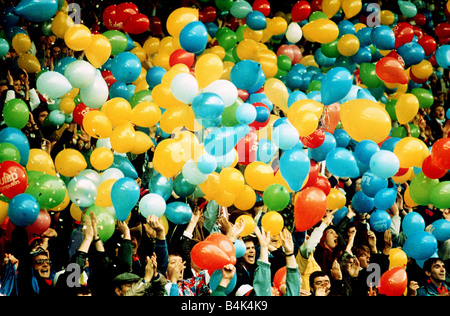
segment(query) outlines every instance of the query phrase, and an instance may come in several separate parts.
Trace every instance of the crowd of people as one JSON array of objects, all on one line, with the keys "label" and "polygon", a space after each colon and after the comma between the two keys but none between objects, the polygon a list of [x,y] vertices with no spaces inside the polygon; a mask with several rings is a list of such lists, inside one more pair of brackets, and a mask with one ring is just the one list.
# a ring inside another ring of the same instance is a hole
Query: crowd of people
[{"label": "crowd of people", "polygon": [[[450,221],[450,209],[438,209],[433,205],[407,206],[403,198],[408,182],[398,185],[397,200],[388,211],[392,221],[389,229],[382,233],[374,231],[369,224],[370,213],[356,213],[351,204],[353,195],[361,189],[361,178],[339,178],[327,172],[320,162],[321,167],[331,186],[345,191],[348,211],[344,217],[336,217],[336,210],[328,210],[322,220],[305,232],[297,231],[293,224],[293,203],[280,212],[284,218],[284,230],[275,237],[261,227],[261,218],[268,210],[260,194],[251,210],[242,211],[233,206],[227,208],[219,205],[216,201],[192,196],[181,198],[174,191],[166,202],[181,201],[189,204],[193,212],[189,223],[181,225],[170,223],[166,226],[155,216],[143,217],[136,206],[127,221],[117,221],[114,235],[105,242],[99,238],[96,216],[92,213],[77,220],[72,217],[69,205],[62,211],[50,211],[51,225],[44,233],[36,235],[5,220],[0,226],[0,294],[8,296],[270,296],[378,296],[386,295],[374,280],[370,264],[378,264],[380,276],[392,267],[392,249],[400,249],[406,241],[401,222],[409,212],[417,212],[422,216],[429,232],[432,223],[439,219]],[[87,158],[96,147],[97,139],[86,133],[82,126],[73,121],[57,126],[48,123],[49,105],[36,86],[37,74],[19,68],[16,61],[18,54],[11,48],[8,54],[2,58],[0,78],[1,108],[11,99],[22,99],[27,103],[30,113],[29,121],[22,131],[27,136],[31,148],[43,148],[53,159],[64,148],[75,148]],[[437,255],[422,262],[409,258],[404,267],[407,273],[408,284],[404,296],[449,296],[450,277],[449,272],[450,240],[439,242]],[[420,132],[419,138],[429,146],[439,139],[449,137],[450,122],[446,114],[449,108],[449,70],[436,69],[424,87],[431,90],[435,98],[433,107],[420,109],[412,123]],[[238,240],[245,245],[245,252],[238,257],[235,265],[227,264],[218,272],[199,269],[191,259],[192,247],[214,233],[224,234],[236,245]],[[22,21],[22,27],[27,30],[33,41],[32,52],[38,59],[43,69],[53,70],[58,61],[67,56],[83,59],[83,55],[68,48],[63,40],[53,35],[45,35],[29,21]],[[147,153],[139,155],[128,153],[127,157],[136,169],[142,197],[148,193],[148,186],[156,171],[152,168],[153,146]],[[176,1],[148,1],[138,4],[142,10],[161,17],[169,14],[169,5],[177,5]],[[104,1],[88,5],[94,9],[83,9],[82,16],[85,24],[101,28],[101,8],[108,4]],[[237,218],[244,214],[252,217],[257,224],[251,235],[240,237],[245,224]],[[150,135],[156,144],[165,137],[154,127]],[[407,135],[411,135],[411,126],[406,123]],[[163,30],[151,36],[164,36]],[[206,5],[202,2],[193,4],[199,7]],[[309,53],[303,46],[304,56]]]}]

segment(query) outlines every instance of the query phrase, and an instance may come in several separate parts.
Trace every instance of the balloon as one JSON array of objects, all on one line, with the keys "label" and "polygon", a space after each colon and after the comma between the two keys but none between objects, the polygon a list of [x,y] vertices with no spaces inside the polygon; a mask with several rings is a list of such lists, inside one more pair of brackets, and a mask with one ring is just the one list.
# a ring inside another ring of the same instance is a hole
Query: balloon
[{"label": "balloon", "polygon": [[431,149],[431,154],[433,164],[439,168],[448,170],[450,167],[449,159],[448,159],[450,144],[450,138],[441,138],[436,141],[433,145]]},{"label": "balloon", "polygon": [[331,188],[329,193],[327,196],[327,209],[333,210],[338,209],[339,209],[345,206],[346,202],[346,198],[344,194],[340,190],[335,188]]},{"label": "balloon", "polygon": [[235,223],[240,223],[238,222],[244,221],[244,228],[240,235],[238,236],[243,237],[250,235],[254,230],[256,226],[256,224],[253,218],[249,215],[241,215],[236,219]]},{"label": "balloon", "polygon": [[270,211],[280,211],[284,209],[288,205],[290,201],[290,197],[289,192],[286,187],[280,184],[272,184],[265,189],[263,195],[263,199],[264,203]]},{"label": "balloon", "polygon": [[104,242],[111,238],[114,233],[115,229],[115,220],[114,216],[110,213],[106,207],[95,205],[91,205],[93,206],[88,207],[85,212],[85,216],[90,216],[90,213],[93,212],[97,220],[97,228],[99,236],[102,242]]},{"label": "balloon", "polygon": [[64,35],[64,40],[67,46],[71,49],[75,51],[82,51],[89,47],[91,43],[92,39],[92,35],[90,30],[85,25],[81,24],[75,24],[75,25],[67,29]]},{"label": "balloon", "polygon": [[4,105],[3,112],[3,118],[7,126],[19,129],[21,129],[25,127],[29,119],[30,113],[27,105],[23,100],[19,99],[11,99]]},{"label": "balloon", "polygon": [[410,193],[412,200],[416,203],[420,205],[426,205],[431,203],[430,198],[430,194],[433,189],[440,181],[436,179],[429,179],[421,172],[415,176],[411,181],[410,188]]},{"label": "balloon", "polygon": [[80,207],[88,207],[94,204],[97,196],[97,186],[92,180],[85,177],[73,177],[69,182],[67,186],[67,190],[69,195],[69,197],[72,202]]},{"label": "balloon", "polygon": [[352,76],[349,71],[345,68],[339,67],[335,67],[326,74],[321,86],[321,90],[322,100],[325,105],[329,105],[336,102],[340,100],[347,95],[351,88],[353,80]]},{"label": "balloon", "polygon": [[12,144],[4,142],[5,143],[0,143],[0,163],[6,161],[13,161],[19,163],[20,163],[20,153],[16,146]]},{"label": "balloon", "polygon": [[80,96],[83,103],[90,108],[99,108],[107,101],[109,93],[108,90],[108,86],[105,81],[100,71],[95,69],[95,75],[93,80],[89,86],[80,89]]},{"label": "balloon", "polygon": [[53,99],[57,99],[63,96],[68,93],[72,90],[72,86],[68,80],[61,74],[55,71],[48,71],[43,73],[37,78],[36,85],[38,91],[42,94],[47,94],[47,96]]},{"label": "balloon", "polygon": [[375,206],[377,210],[387,210],[395,203],[397,196],[397,190],[394,188],[386,188],[388,189],[383,189],[377,192],[374,198],[374,206]]},{"label": "balloon", "polygon": [[298,193],[295,199],[294,212],[295,226],[298,231],[305,231],[312,227],[320,221],[324,215],[326,211],[327,207],[327,201],[326,196],[324,192],[318,188],[312,187],[308,187]]},{"label": "balloon", "polygon": [[27,232],[40,235],[44,233],[50,226],[51,222],[51,218],[47,210],[41,209],[39,212],[38,216],[34,223],[33,223],[26,228]]},{"label": "balloon", "polygon": [[369,213],[374,207],[374,200],[373,198],[368,196],[362,191],[357,191],[359,192],[356,192],[352,199],[352,205],[355,211],[359,212],[360,213]]},{"label": "balloon", "polygon": [[336,141],[334,137],[331,133],[325,132],[325,137],[324,141],[319,147],[310,149],[309,154],[310,158],[318,162],[326,160],[327,155],[336,148]]},{"label": "balloon", "polygon": [[412,137],[405,137],[398,142],[395,146],[394,150],[394,154],[396,154],[399,159],[401,168],[417,167],[421,167],[425,158],[429,155],[428,149],[424,143],[420,140],[416,138]]},{"label": "balloon", "polygon": [[286,124],[282,124],[274,128],[272,134],[272,141],[274,145],[283,150],[288,150],[293,148],[298,142],[299,138],[299,134],[296,128],[292,124],[288,123]]},{"label": "balloon", "polygon": [[388,230],[391,224],[391,220],[390,216],[386,211],[382,210],[377,210],[371,214],[370,220],[370,224],[373,230],[377,232],[383,232],[387,230]]},{"label": "balloon", "polygon": [[358,142],[365,140],[371,140],[377,143],[384,141],[389,135],[391,128],[391,120],[386,110],[374,101],[362,99],[358,99],[356,100],[351,100],[346,102],[340,106],[340,115],[343,127],[347,132],[349,136]]},{"label": "balloon", "polygon": [[434,179],[439,179],[446,175],[447,171],[444,169],[437,167],[434,163],[431,155],[424,159],[422,166],[422,171],[427,178]]},{"label": "balloon", "polygon": [[200,53],[204,51],[206,47],[208,39],[208,33],[206,28],[202,21],[193,21],[184,26],[180,33],[179,37],[181,46],[185,51],[196,54]]},{"label": "balloon", "polygon": [[308,23],[302,27],[303,34],[305,39],[311,42],[317,42],[323,44],[331,43],[338,38],[339,34],[339,29],[335,22],[327,19],[319,19]]},{"label": "balloon", "polygon": [[[223,271],[218,269],[213,272],[210,278],[209,284],[209,288],[213,291],[217,288],[221,281],[223,277]],[[237,280],[237,276],[235,273],[233,277],[227,286],[225,290],[225,292],[227,295],[231,293],[234,289],[236,285]],[[244,1],[238,1],[241,2],[246,2]],[[235,240],[238,241],[240,240]]]},{"label": "balloon", "polygon": [[188,204],[181,202],[172,202],[167,204],[165,213],[164,214],[168,220],[174,224],[178,225],[187,224],[190,220],[192,216],[192,210]]},{"label": "balloon", "polygon": [[[383,273],[380,279],[379,284],[379,290],[378,288],[379,293],[388,296],[402,296],[406,289],[408,284],[408,279],[406,271],[403,267],[395,267]],[[405,2],[404,0],[399,2]]]},{"label": "balloon", "polygon": [[184,7],[173,10],[168,17],[166,22],[167,26],[167,30],[170,35],[174,37],[178,37],[185,26],[191,22],[198,21],[199,19],[199,13],[198,9]]},{"label": "balloon", "polygon": [[140,13],[137,13],[132,15],[127,19],[123,25],[123,28],[124,32],[131,34],[141,34],[148,30],[150,25],[150,21],[148,17],[144,14]]},{"label": "balloon", "polygon": [[404,251],[399,248],[391,248],[389,252],[389,263],[390,261],[389,269],[391,269],[397,267],[403,268],[406,267],[408,259],[406,253],[405,255]]},{"label": "balloon", "polygon": [[113,204],[116,214],[117,219],[123,221],[127,219],[131,211],[138,201],[140,197],[140,190],[138,184],[132,179],[128,177],[124,177],[117,180],[113,185],[111,191],[111,200]]},{"label": "balloon", "polygon": [[111,65],[111,71],[113,75],[118,81],[126,83],[131,83],[135,81],[140,76],[142,66],[140,61],[136,55],[130,52],[121,52],[113,58]]},{"label": "balloon", "polygon": [[88,62],[81,60],[76,60],[68,65],[65,69],[64,75],[73,87],[78,88],[84,88],[88,86],[93,82],[96,72],[94,67]]},{"label": "balloon", "polygon": [[285,179],[291,190],[295,191],[299,191],[302,187],[303,183],[308,175],[310,170],[310,161],[307,155],[302,151],[302,145],[297,145],[289,150],[285,151],[282,155],[280,159],[279,166],[282,177]]},{"label": "balloon", "polygon": [[8,217],[11,222],[17,226],[21,227],[25,227],[30,225],[34,223],[38,217],[40,211],[38,203],[34,197],[26,193],[22,193],[17,195],[12,198],[8,205]]},{"label": "balloon", "polygon": [[400,168],[400,162],[398,158],[395,154],[390,151],[386,150],[380,150],[374,153],[370,159],[369,165],[372,172],[379,177],[384,178],[389,178],[396,175]]},{"label": "balloon", "polygon": [[406,214],[402,222],[402,229],[405,234],[407,238],[412,236],[413,234],[417,232],[424,231],[425,227],[425,222],[423,218],[419,213],[415,212],[411,212],[407,214]]},{"label": "balloon", "polygon": [[9,198],[13,198],[15,196],[19,194],[24,193],[27,187],[27,174],[24,168],[18,162],[12,161],[4,161],[0,163],[0,193]]},{"label": "balloon", "polygon": [[151,193],[143,196],[141,200],[139,202],[139,210],[141,214],[142,215],[146,218],[149,216],[154,215],[158,217],[158,218],[165,214],[164,213],[166,208],[166,202],[163,197],[155,193]]},{"label": "balloon", "polygon": [[67,192],[65,183],[58,177],[54,175],[44,174],[37,178],[33,183],[30,182],[25,192],[35,197],[40,206],[41,209],[51,209],[56,207],[64,201]]},{"label": "balloon", "polygon": [[46,21],[53,17],[55,15],[58,8],[58,2],[55,0],[43,0],[39,1],[31,0],[21,0],[19,4],[16,6],[14,8],[13,14],[22,17],[27,20],[38,23]]},{"label": "balloon", "polygon": [[450,181],[442,181],[431,189],[430,196],[430,202],[436,207],[440,209],[446,209],[450,207],[450,200],[449,196],[450,186]]},{"label": "balloon", "polygon": [[258,11],[253,11],[248,13],[245,19],[245,21],[248,27],[253,30],[257,31],[266,29],[267,25],[266,16],[265,18],[264,14]]},{"label": "balloon", "polygon": [[87,165],[86,161],[83,155],[78,151],[74,149],[68,148],[59,152],[55,158],[55,167],[57,172],[64,176],[69,177],[73,177],[83,170],[86,169]]},{"label": "balloon", "polygon": [[428,232],[424,231],[417,231],[407,238],[405,244],[404,242],[403,248],[404,252],[410,257],[416,260],[425,260],[431,257],[437,250],[437,241],[434,235]]},{"label": "balloon", "polygon": [[362,177],[361,184],[361,188],[364,193],[368,196],[373,198],[380,190],[387,188],[388,184],[388,180],[384,178],[380,178],[370,171],[366,171],[363,175]]},{"label": "balloon", "polygon": [[431,233],[433,234],[438,241],[444,242],[450,238],[450,221],[449,221],[445,219],[438,219],[432,223]]},{"label": "balloon", "polygon": [[397,59],[390,57],[385,57],[377,62],[376,67],[376,73],[379,78],[386,83],[397,84],[401,84],[403,85],[408,83],[408,78],[404,70],[403,66]]},{"label": "balloon", "polygon": [[283,218],[281,214],[275,211],[270,211],[263,215],[263,216],[261,220],[261,224],[264,229],[265,232],[269,232],[273,236],[277,236],[282,230],[284,226],[284,222]]},{"label": "balloon", "polygon": [[237,194],[234,203],[234,205],[237,209],[242,210],[248,210],[252,208],[255,205],[256,201],[256,195],[254,190],[248,185],[244,185],[243,189]]},{"label": "balloon", "polygon": [[328,153],[326,157],[326,164],[327,168],[334,176],[346,178],[346,177],[355,178],[359,176],[360,172],[357,162],[354,155],[348,150],[342,147],[338,147]]},{"label": "balloon", "polygon": [[364,140],[356,144],[354,152],[356,159],[357,159],[362,163],[366,165],[370,163],[372,156],[380,150],[379,146],[374,141],[368,140]]},{"label": "balloon", "polygon": [[397,102],[395,107],[396,115],[397,119],[400,124],[406,124],[412,121],[417,113],[419,109],[419,101],[415,95],[409,93],[401,95]]},{"label": "balloon", "polygon": [[104,65],[112,54],[112,47],[111,43],[105,35],[101,34],[94,34],[90,44],[84,51],[88,60],[94,68],[99,68]]},{"label": "balloon", "polygon": [[219,271],[226,265],[236,261],[234,255],[234,261],[217,243],[207,240],[203,241],[198,243],[192,248],[191,253],[191,259],[195,265],[202,269],[206,269],[212,271]]},{"label": "balloon", "polygon": [[230,79],[233,84],[239,89],[247,90],[252,89],[256,85],[257,85],[260,79],[259,76],[261,68],[261,64],[255,61],[251,60],[242,60],[235,64],[231,70],[230,75]]}]

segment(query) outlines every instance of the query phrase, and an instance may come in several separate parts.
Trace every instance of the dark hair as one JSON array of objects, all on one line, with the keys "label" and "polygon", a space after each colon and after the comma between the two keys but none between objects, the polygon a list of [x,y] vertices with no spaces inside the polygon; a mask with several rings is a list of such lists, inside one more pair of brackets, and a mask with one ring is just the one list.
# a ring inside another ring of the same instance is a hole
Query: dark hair
[{"label": "dark hair", "polygon": [[430,258],[426,260],[423,265],[423,271],[426,272],[431,272],[431,271],[433,264],[434,264],[439,261],[444,262],[442,259],[438,258]]},{"label": "dark hair", "polygon": [[313,289],[314,280],[319,277],[325,277],[329,275],[320,270],[319,271],[315,271],[310,274],[309,279],[310,289]]}]

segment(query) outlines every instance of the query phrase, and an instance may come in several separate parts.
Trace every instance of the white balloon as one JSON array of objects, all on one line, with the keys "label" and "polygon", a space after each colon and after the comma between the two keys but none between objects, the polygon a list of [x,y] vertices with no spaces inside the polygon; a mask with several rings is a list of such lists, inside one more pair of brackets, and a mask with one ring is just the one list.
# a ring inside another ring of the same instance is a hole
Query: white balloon
[{"label": "white balloon", "polygon": [[76,60],[71,63],[67,66],[65,70],[64,75],[74,88],[84,88],[88,86],[92,83],[94,79],[96,74],[96,70],[89,62],[82,60]]},{"label": "white balloon", "polygon": [[301,28],[299,24],[295,22],[291,22],[293,23],[290,23],[286,31],[286,35],[285,33],[286,38],[289,42],[294,43],[294,44],[298,42],[302,39],[303,33]]},{"label": "white balloon", "polygon": [[91,84],[89,86],[80,89],[80,93],[81,101],[87,106],[94,109],[99,108],[108,100],[109,95],[109,91],[108,86],[101,74],[101,72],[97,69],[94,71],[96,72],[95,77]]},{"label": "white balloon", "polygon": [[199,88],[198,83],[195,77],[190,74],[184,73],[180,73],[173,78],[171,82],[171,91],[175,98],[180,101],[186,104],[190,104],[198,93]]},{"label": "white balloon", "polygon": [[231,81],[222,79],[220,79],[211,83],[206,87],[203,90],[203,92],[208,92],[215,93],[221,97],[224,103],[225,107],[229,107],[235,103],[238,97],[238,91],[236,87]]},{"label": "white balloon", "polygon": [[73,88],[68,79],[58,72],[54,71],[48,71],[41,74],[37,80],[36,83],[37,90],[42,94],[46,94],[49,98],[53,99],[57,99],[63,96],[72,90]]},{"label": "white balloon", "polygon": [[139,210],[142,216],[146,218],[151,215],[154,215],[159,218],[160,217],[165,214],[166,206],[166,202],[163,197],[158,194],[154,193],[150,193],[143,196],[139,203]]}]

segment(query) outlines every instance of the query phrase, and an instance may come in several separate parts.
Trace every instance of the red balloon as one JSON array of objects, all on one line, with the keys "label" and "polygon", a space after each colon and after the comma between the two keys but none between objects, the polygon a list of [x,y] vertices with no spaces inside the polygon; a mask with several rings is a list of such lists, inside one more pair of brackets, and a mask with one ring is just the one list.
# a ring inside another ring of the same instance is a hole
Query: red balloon
[{"label": "red balloon", "polygon": [[326,177],[319,175],[316,180],[314,184],[312,186],[316,187],[320,189],[328,196],[331,191],[331,185],[329,181]]},{"label": "red balloon", "polygon": [[266,17],[270,14],[271,8],[269,2],[266,0],[255,0],[252,6],[253,11],[258,11],[262,13]]},{"label": "red balloon", "polygon": [[87,107],[84,103],[80,103],[74,108],[73,115],[73,121],[79,125],[82,126],[83,124],[83,120],[86,114],[91,111],[94,110],[99,110],[97,109],[93,109],[89,107]]},{"label": "red balloon", "polygon": [[[270,116],[269,114],[268,117],[266,121],[262,122],[260,122],[256,120],[250,124],[249,125],[249,126],[254,128],[254,129],[258,130],[264,127],[269,123],[270,119]],[[255,108],[260,107],[265,107],[269,113],[270,114],[270,110],[269,110],[268,106],[263,103],[259,102],[256,102],[252,104]],[[257,91],[256,93],[258,93]]]},{"label": "red balloon", "polygon": [[291,45],[283,44],[278,48],[276,54],[278,55],[276,56],[285,55],[291,60],[291,64],[295,57],[295,54],[293,46],[295,46],[296,45]]},{"label": "red balloon", "polygon": [[117,5],[110,5],[104,9],[102,16],[102,19],[105,26],[108,30],[121,30],[123,26],[123,22],[122,24],[118,19],[117,14]]},{"label": "red balloon", "polygon": [[245,90],[241,89],[237,89],[238,91],[238,96],[243,102],[247,102],[246,101],[249,97],[249,93]]},{"label": "red balloon", "polygon": [[424,35],[424,34],[423,30],[419,27],[415,25],[413,27],[412,25],[414,33],[417,38],[419,39],[423,37]]},{"label": "red balloon", "polygon": [[450,169],[450,138],[441,138],[434,143],[431,150],[431,154],[432,160],[435,166],[439,168],[447,170]]},{"label": "red balloon", "polygon": [[147,16],[143,14],[139,13],[131,16],[127,19],[123,26],[123,30],[128,33],[133,34],[141,34],[149,30],[150,22]]},{"label": "red balloon", "polygon": [[340,105],[337,101],[336,103],[329,105],[324,108],[323,121],[323,130],[333,135],[336,128],[340,121]]},{"label": "red balloon", "polygon": [[423,48],[425,52],[425,56],[429,56],[433,54],[436,50],[437,46],[436,40],[432,37],[428,35],[424,35],[421,39],[418,40],[418,44],[423,47]]},{"label": "red balloon", "polygon": [[325,139],[325,131],[321,128],[317,128],[313,133],[309,135],[304,137],[300,137],[300,140],[303,144],[304,145],[309,148],[317,148],[321,145],[322,145]]},{"label": "red balloon", "polygon": [[404,22],[399,22],[393,29],[393,30],[395,37],[395,48],[397,48],[403,45],[412,41],[414,37],[414,31],[410,23]]},{"label": "red balloon", "polygon": [[418,13],[414,18],[414,20],[417,26],[420,26],[418,27],[425,25],[427,21],[426,17],[421,13]]},{"label": "red balloon", "polygon": [[212,233],[204,240],[209,241],[214,243],[228,255],[230,259],[230,263],[235,264],[236,262],[236,258],[235,254],[236,254],[234,245],[229,238],[225,235],[221,233]]},{"label": "red balloon", "polygon": [[294,54],[294,57],[292,61],[292,65],[299,63],[300,63],[301,59],[302,61],[303,55],[301,49],[296,45],[292,45],[293,50]]},{"label": "red balloon", "polygon": [[403,57],[395,51],[391,51],[388,55],[385,56],[387,57],[391,57],[399,61],[402,66],[405,67],[405,63]]},{"label": "red balloon", "polygon": [[184,64],[190,68],[194,63],[195,58],[195,54],[193,53],[188,52],[182,49],[177,49],[170,55],[169,59],[169,63],[170,67],[172,67],[176,64],[180,63]]},{"label": "red balloon", "polygon": [[18,194],[24,193],[27,187],[27,174],[24,168],[18,163],[14,161],[3,161],[0,165],[0,193],[11,199]]},{"label": "red balloon", "polygon": [[199,16],[199,20],[204,23],[212,22],[215,21],[215,20],[217,16],[217,9],[211,6],[206,6],[201,12],[202,16],[201,20]]},{"label": "red balloon", "polygon": [[410,77],[413,82],[419,84],[423,84],[427,82],[428,80],[428,78],[421,79],[416,77],[411,69],[410,73]]},{"label": "red balloon", "polygon": [[387,83],[396,84],[408,84],[409,80],[405,72],[404,66],[396,59],[391,57],[384,57],[377,62],[375,70],[378,77],[383,81]]},{"label": "red balloon", "polygon": [[409,170],[409,168],[399,168],[399,171],[394,175],[397,176],[398,176],[398,177],[406,174]]},{"label": "red balloon", "polygon": [[291,11],[291,16],[292,22],[300,22],[306,19],[310,16],[311,12],[311,8],[310,4],[306,1],[297,1],[299,2],[295,3]]},{"label": "red balloon", "polygon": [[287,268],[285,266],[279,269],[278,269],[273,278],[273,283],[275,288],[279,290],[281,286],[282,285],[286,283]]},{"label": "red balloon", "polygon": [[395,267],[385,272],[381,277],[379,283],[379,293],[388,296],[401,296],[405,291],[408,284],[408,280],[406,270],[402,267]]},{"label": "red balloon", "polygon": [[322,6],[323,0],[312,0],[311,3],[311,11],[313,12],[318,11],[322,11]]},{"label": "red balloon", "polygon": [[102,70],[101,74],[103,78],[107,84],[108,88],[114,83],[117,81],[114,77],[111,71],[107,70],[103,71]]},{"label": "red balloon", "polygon": [[235,147],[238,153],[238,163],[245,165],[247,165],[256,160],[256,156],[258,145],[258,136],[255,129],[251,128],[249,133],[243,138],[239,141]]},{"label": "red balloon", "polygon": [[295,199],[294,212],[294,216],[295,228],[299,231],[305,231],[312,227],[316,224],[322,219],[326,212],[327,208],[327,199],[325,193],[320,189],[316,187],[309,187],[300,191],[297,195]]},{"label": "red balloon", "polygon": [[308,180],[304,187],[306,188],[307,187],[313,186],[316,181],[318,176],[319,176],[319,166],[314,160],[310,160],[310,169],[308,177]]},{"label": "red balloon", "polygon": [[446,175],[447,171],[438,167],[433,163],[432,157],[431,155],[424,159],[422,166],[422,171],[426,177],[430,178],[431,179],[439,179]]},{"label": "red balloon", "polygon": [[435,31],[436,36],[437,36],[441,39],[445,39],[450,38],[450,24],[448,23],[441,23],[436,26]]},{"label": "red balloon", "polygon": [[118,21],[124,23],[127,21],[130,16],[134,15],[139,13],[139,10],[136,4],[128,2],[124,2],[126,3],[121,3],[117,5],[116,14]]},{"label": "red balloon", "polygon": [[39,235],[45,232],[50,226],[51,222],[51,218],[47,210],[41,209],[35,222],[32,224],[26,227],[27,232],[33,234],[37,234]]},{"label": "red balloon", "polygon": [[159,35],[163,34],[162,26],[160,17],[153,16],[151,17],[150,18],[150,30],[153,35]]},{"label": "red balloon", "polygon": [[218,245],[211,241],[204,240],[198,243],[192,248],[191,253],[191,259],[195,265],[202,269],[213,271],[221,269],[228,264],[235,264],[236,260],[233,262],[226,252],[221,249]]}]

